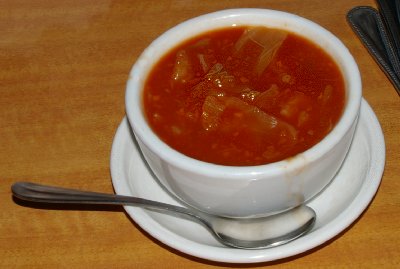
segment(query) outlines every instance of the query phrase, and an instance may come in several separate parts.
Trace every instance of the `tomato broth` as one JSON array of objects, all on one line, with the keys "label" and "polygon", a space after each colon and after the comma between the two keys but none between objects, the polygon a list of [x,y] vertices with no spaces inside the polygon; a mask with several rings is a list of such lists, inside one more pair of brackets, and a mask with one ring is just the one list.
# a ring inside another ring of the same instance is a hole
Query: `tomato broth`
[{"label": "tomato broth", "polygon": [[147,120],[154,132],[169,146],[186,155],[199,160],[212,163],[233,166],[260,165],[282,160],[307,150],[326,136],[336,124],[342,113],[345,100],[344,80],[340,71],[334,60],[322,49],[312,42],[296,34],[277,29],[261,27],[231,27],[205,33],[186,41],[165,54],[152,69],[145,83],[143,94],[143,103]]}]

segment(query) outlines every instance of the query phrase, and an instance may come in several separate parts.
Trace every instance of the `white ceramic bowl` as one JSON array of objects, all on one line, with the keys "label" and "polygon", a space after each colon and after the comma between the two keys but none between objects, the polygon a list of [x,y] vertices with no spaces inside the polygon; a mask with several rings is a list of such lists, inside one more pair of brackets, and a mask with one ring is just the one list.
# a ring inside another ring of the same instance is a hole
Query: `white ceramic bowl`
[{"label": "white ceramic bowl", "polygon": [[[162,185],[178,198],[188,205],[209,213],[233,217],[248,217],[266,215],[290,209],[312,198],[328,185],[341,166],[351,143],[358,117],[362,95],[359,70],[352,56],[339,39],[320,26],[308,20],[289,13],[264,9],[231,9],[208,14],[183,22],[164,33],[148,46],[132,68],[126,91],[126,111],[128,119],[145,158]],[[319,143],[308,150],[287,160],[265,165],[241,167],[224,166],[203,162],[183,155],[162,142],[147,124],[143,110],[142,95],[143,85],[151,69],[167,51],[189,38],[213,29],[228,27],[233,25],[264,26],[284,29],[298,34],[307,38],[320,46],[335,59],[344,77],[346,92],[345,108],[342,117],[332,131]]]}]

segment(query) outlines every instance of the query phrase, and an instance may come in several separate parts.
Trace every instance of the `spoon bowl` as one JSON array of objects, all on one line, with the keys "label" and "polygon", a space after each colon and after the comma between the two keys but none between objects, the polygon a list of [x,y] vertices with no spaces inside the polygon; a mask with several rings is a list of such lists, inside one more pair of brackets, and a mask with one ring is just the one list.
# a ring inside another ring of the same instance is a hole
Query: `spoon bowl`
[{"label": "spoon bowl", "polygon": [[287,243],[301,236],[310,230],[314,224],[316,219],[316,214],[314,210],[307,206],[303,205],[282,213],[266,217],[256,218],[229,218],[212,215],[192,209],[177,206],[136,197],[102,193],[84,191],[43,185],[27,182],[17,182],[11,186],[13,195],[19,199],[42,203],[81,204],[108,204],[137,206],[158,212],[171,214],[178,217],[183,217],[199,223],[206,227],[214,236],[218,241],[227,246],[236,248],[249,249],[256,249],[274,247]]}]

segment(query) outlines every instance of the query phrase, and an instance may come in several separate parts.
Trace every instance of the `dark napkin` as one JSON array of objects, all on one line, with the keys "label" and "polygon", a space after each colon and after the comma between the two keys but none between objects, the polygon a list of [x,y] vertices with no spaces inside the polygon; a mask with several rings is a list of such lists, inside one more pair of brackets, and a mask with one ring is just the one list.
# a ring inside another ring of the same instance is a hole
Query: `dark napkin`
[{"label": "dark napkin", "polygon": [[[356,7],[350,10],[347,15],[347,20],[354,31],[359,37],[365,46],[383,71],[393,84],[398,94],[400,95],[400,62],[399,51],[396,46],[391,30],[388,30],[388,26],[379,12],[375,8],[364,6]],[[395,18],[391,12],[391,14],[393,21],[398,18],[397,12]],[[395,32],[396,28],[392,31]]]},{"label": "dark napkin", "polygon": [[398,60],[400,56],[400,20],[399,16],[400,10],[400,0],[377,0],[379,11],[381,15],[386,26],[388,32],[389,38],[391,38],[397,54]]}]

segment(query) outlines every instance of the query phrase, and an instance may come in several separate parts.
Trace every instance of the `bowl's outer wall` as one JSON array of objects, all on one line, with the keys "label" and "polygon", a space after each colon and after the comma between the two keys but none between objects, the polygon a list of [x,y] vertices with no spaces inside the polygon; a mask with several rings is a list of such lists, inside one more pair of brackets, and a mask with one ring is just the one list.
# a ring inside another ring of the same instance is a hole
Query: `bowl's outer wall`
[{"label": "bowl's outer wall", "polygon": [[[269,10],[253,9],[236,9],[209,14],[185,22],[169,30],[158,38],[145,50],[132,69],[126,92],[126,106],[128,118],[146,160],[161,184],[177,197],[189,205],[210,213],[234,217],[245,217],[257,215],[265,215],[289,209],[310,199],[327,186],[340,167],[348,151],[354,132],[361,101],[361,82],[359,72],[353,58],[341,42],[329,32],[312,22],[292,14]],[[237,169],[222,168],[214,165],[205,165],[176,152],[166,145],[152,132],[145,119],[142,107],[141,94],[147,74],[160,57],[171,47],[190,36],[215,28],[231,26],[233,22],[246,25],[261,24],[288,29],[313,40],[327,51],[337,62],[343,73],[346,85],[347,107],[351,107],[348,112],[339,132],[337,127],[328,135],[331,142],[334,141],[334,145],[326,143],[306,152],[279,163],[279,165],[254,167],[254,171],[247,169],[245,173],[236,173]]]}]

